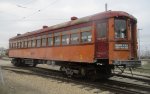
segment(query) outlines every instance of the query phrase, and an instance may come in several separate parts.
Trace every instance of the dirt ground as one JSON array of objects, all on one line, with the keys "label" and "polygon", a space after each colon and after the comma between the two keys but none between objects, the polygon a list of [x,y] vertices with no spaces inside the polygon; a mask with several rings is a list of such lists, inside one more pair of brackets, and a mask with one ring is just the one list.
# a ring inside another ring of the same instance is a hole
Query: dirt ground
[{"label": "dirt ground", "polygon": [[[4,85],[2,84],[0,84],[0,94],[111,94],[110,92],[101,90],[102,89],[93,88],[95,87],[91,88],[81,85],[83,84],[79,84],[68,82],[64,82],[60,80],[52,78],[48,78],[43,76],[40,76],[33,74],[32,73],[30,70],[25,70],[17,68],[17,69],[11,65],[10,61],[8,61],[0,60],[0,65],[2,68],[2,72],[4,80]],[[44,65],[42,66],[48,68],[48,66]]]}]

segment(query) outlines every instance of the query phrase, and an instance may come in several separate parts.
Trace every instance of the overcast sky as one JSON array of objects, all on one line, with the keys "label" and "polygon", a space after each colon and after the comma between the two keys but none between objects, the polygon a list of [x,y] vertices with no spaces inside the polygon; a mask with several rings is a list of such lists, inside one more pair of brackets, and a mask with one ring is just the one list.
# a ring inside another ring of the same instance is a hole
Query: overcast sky
[{"label": "overcast sky", "polygon": [[137,18],[138,22],[138,28],[142,29],[140,32],[141,48],[144,49],[149,46],[150,46],[150,30],[149,32],[150,24],[150,11],[149,6],[150,8],[150,0],[0,0],[0,46],[2,46],[8,48],[8,40],[9,38],[14,36],[18,33],[23,33],[28,32],[42,28],[43,25],[47,25],[49,26],[64,22],[70,20],[70,17],[75,16],[80,17],[78,18],[94,14],[99,12],[103,12],[105,9],[105,3],[109,4],[108,5],[108,10],[123,11],[127,12],[131,14]]}]

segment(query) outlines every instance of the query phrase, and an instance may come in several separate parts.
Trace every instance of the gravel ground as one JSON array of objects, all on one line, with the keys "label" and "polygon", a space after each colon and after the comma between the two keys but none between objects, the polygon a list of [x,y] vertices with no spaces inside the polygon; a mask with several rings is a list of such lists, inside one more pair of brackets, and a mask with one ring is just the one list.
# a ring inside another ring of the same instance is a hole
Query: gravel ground
[{"label": "gravel ground", "polygon": [[[5,85],[0,85],[0,94],[111,94],[111,93],[107,91],[103,91],[103,90],[92,87],[92,88],[84,86],[81,84],[77,84],[69,82],[64,82],[57,79],[52,78],[48,78],[36,75],[33,75],[30,70],[16,69],[11,65],[10,61],[8,61],[0,60],[0,66],[5,67],[2,71],[4,77]],[[49,66],[44,65],[40,65],[41,67],[45,67],[50,68]],[[12,67],[14,69],[12,70],[17,70],[15,71],[11,71]]]}]

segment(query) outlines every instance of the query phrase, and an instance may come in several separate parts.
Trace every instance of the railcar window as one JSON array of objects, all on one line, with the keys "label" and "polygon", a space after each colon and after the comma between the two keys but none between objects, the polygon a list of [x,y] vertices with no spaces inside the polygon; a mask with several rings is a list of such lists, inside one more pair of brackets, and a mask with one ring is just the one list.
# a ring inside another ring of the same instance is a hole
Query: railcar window
[{"label": "railcar window", "polygon": [[36,40],[32,39],[34,40],[31,40],[31,47],[35,47],[36,43]]},{"label": "railcar window", "polygon": [[60,36],[55,36],[54,39],[54,45],[60,45]]},{"label": "railcar window", "polygon": [[107,33],[107,23],[105,22],[101,23],[98,23],[97,26],[97,37],[100,38],[105,38]]},{"label": "railcar window", "polygon": [[23,41],[23,48],[25,48],[25,41]]},{"label": "railcar window", "polygon": [[11,43],[9,43],[9,48],[11,48]]},{"label": "railcar window", "polygon": [[16,43],[14,43],[14,48],[16,48]]},{"label": "railcar window", "polygon": [[63,31],[62,34],[63,35],[69,34],[71,32],[69,31]]},{"label": "railcar window", "polygon": [[12,43],[12,48],[14,48],[14,43]]},{"label": "railcar window", "polygon": [[31,40],[29,40],[28,43],[28,47],[31,47]]},{"label": "railcar window", "polygon": [[127,37],[127,33],[126,20],[122,19],[115,19],[115,38],[126,38]]},{"label": "railcar window", "polygon": [[12,48],[14,48],[14,43],[12,43]]},{"label": "railcar window", "polygon": [[10,47],[13,48],[13,44],[12,42]]},{"label": "railcar window", "polygon": [[20,48],[22,48],[22,42],[20,42]]},{"label": "railcar window", "polygon": [[80,28],[76,29],[73,29],[69,32],[74,33],[78,33],[80,30]]},{"label": "railcar window", "polygon": [[11,48],[13,48],[13,43],[11,43]]},{"label": "railcar window", "polygon": [[59,31],[58,33],[54,33],[54,36],[60,36],[60,35]]},{"label": "railcar window", "polygon": [[28,42],[26,40],[24,45],[26,49],[28,45]]},{"label": "railcar window", "polygon": [[37,47],[41,47],[41,39],[37,39]]},{"label": "railcar window", "polygon": [[72,33],[71,36],[71,44],[78,44],[79,42],[79,34],[77,33]]},{"label": "railcar window", "polygon": [[20,45],[18,41],[17,43],[17,48],[19,48],[19,44]]},{"label": "railcar window", "polygon": [[22,43],[21,48],[23,48],[24,44],[23,40]]},{"label": "railcar window", "polygon": [[69,43],[69,35],[62,35],[62,45],[68,45]]},{"label": "railcar window", "polygon": [[49,38],[48,39],[48,46],[52,46],[53,44],[53,38],[51,37]]},{"label": "railcar window", "polygon": [[47,43],[46,38],[42,38],[42,46],[45,47],[46,45],[46,41]]},{"label": "railcar window", "polygon": [[92,35],[90,31],[84,31],[86,32],[81,32],[81,39],[82,43],[87,43],[92,41]]},{"label": "railcar window", "polygon": [[92,27],[90,26],[85,27],[81,28],[81,31],[91,31],[92,29]]},{"label": "railcar window", "polygon": [[15,48],[17,48],[17,43],[15,43]]},{"label": "railcar window", "polygon": [[53,34],[49,33],[51,34],[48,34],[48,37],[52,37]]},{"label": "railcar window", "polygon": [[58,32],[59,33],[54,33],[54,45],[57,45],[55,46],[60,45],[60,39],[61,41],[60,37],[60,33]]},{"label": "railcar window", "polygon": [[11,48],[13,48],[13,43],[11,43]]}]

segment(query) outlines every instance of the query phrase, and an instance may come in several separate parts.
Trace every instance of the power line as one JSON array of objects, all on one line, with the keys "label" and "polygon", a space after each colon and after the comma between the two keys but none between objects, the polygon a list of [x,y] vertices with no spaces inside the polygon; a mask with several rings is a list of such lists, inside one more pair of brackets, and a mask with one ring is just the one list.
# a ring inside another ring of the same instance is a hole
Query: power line
[{"label": "power line", "polygon": [[59,0],[56,0],[52,2],[45,7],[41,9],[38,10],[30,15],[27,16],[22,18],[23,19],[25,19],[34,15],[41,12],[42,11],[47,8],[51,6],[50,5],[56,4],[55,3]]},{"label": "power line", "polygon": [[[23,21],[41,21],[54,20],[69,20],[67,19],[62,19],[52,18],[49,18],[45,19],[27,19]],[[0,24],[2,22],[8,21],[6,22],[10,22],[13,21],[11,22],[17,21],[21,21],[23,20],[13,19],[11,20],[0,20]]]},{"label": "power line", "polygon": [[16,5],[23,5],[21,6],[27,5],[34,1],[35,0],[29,0],[31,1],[27,0],[25,2],[21,2],[18,4]]}]

